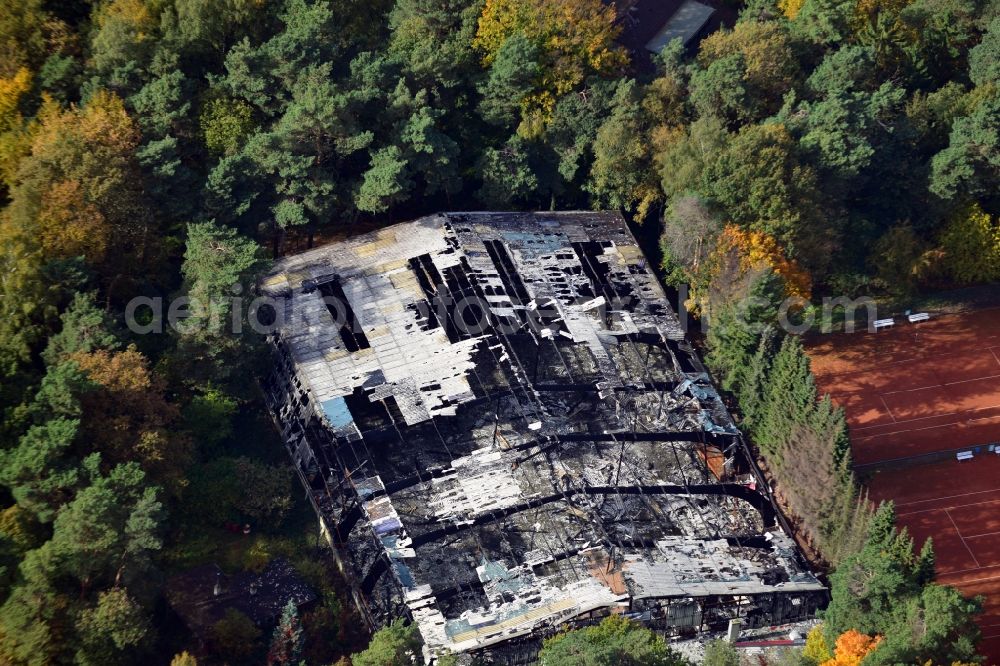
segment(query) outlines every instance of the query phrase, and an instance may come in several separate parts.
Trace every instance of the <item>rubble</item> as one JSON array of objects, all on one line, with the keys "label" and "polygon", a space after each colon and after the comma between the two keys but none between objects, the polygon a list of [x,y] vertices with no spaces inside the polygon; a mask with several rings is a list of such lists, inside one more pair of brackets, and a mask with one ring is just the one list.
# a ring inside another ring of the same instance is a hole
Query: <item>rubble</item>
[{"label": "rubble", "polygon": [[274,372],[267,384],[268,400],[340,566],[354,584],[354,600],[373,627],[405,614],[418,624],[428,656],[490,649],[516,662],[524,641],[536,641],[566,623],[586,623],[616,611],[674,633],[703,630],[740,615],[749,628],[810,617],[824,598],[824,587],[803,565],[793,543],[777,526],[772,501],[750,486],[717,478],[704,461],[708,446],[716,453],[713,469],[730,475],[744,445],[712,382],[684,338],[684,330],[621,217],[612,213],[453,213],[430,216],[282,259],[260,284],[278,314],[273,334]]}]

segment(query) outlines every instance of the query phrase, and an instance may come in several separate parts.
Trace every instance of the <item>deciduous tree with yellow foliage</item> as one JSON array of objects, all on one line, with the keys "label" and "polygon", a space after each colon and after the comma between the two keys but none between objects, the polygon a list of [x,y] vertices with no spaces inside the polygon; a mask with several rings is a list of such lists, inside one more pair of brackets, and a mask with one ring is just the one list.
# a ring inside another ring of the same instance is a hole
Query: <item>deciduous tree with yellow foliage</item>
[{"label": "deciduous tree with yellow foliage", "polygon": [[778,0],[778,7],[787,18],[791,20],[795,19],[800,11],[804,3],[804,0]]},{"label": "deciduous tree with yellow foliage", "polygon": [[0,77],[10,77],[24,67],[33,68],[38,66],[43,57],[46,42],[45,25],[49,18],[42,7],[42,0],[0,0]]},{"label": "deciduous tree with yellow foliage", "polygon": [[0,78],[0,132],[5,132],[20,124],[21,120],[20,104],[23,97],[31,88],[32,77],[30,71],[22,66],[12,77]]},{"label": "deciduous tree with yellow foliage", "polygon": [[[730,31],[719,31],[706,38],[701,44],[697,60],[706,68],[710,68],[711,64],[729,58],[736,58],[741,72],[741,79],[749,96],[732,110],[731,115],[744,119],[759,119],[777,111],[781,106],[783,97],[800,77],[798,61],[793,54],[793,44],[786,28],[778,22],[741,21]],[[720,80],[717,85],[725,85]]]},{"label": "deciduous tree with yellow foliage", "polygon": [[28,69],[22,67],[12,77],[0,78],[0,178],[10,188],[13,184],[13,177],[19,161],[27,152],[30,145],[30,132],[26,129],[22,114],[22,103],[32,86],[32,75]]},{"label": "deciduous tree with yellow foliage", "polygon": [[808,632],[802,656],[811,663],[818,665],[832,659],[830,651],[824,635],[822,625],[816,625]]},{"label": "deciduous tree with yellow foliage", "polygon": [[942,232],[940,241],[943,269],[955,282],[967,284],[992,281],[1000,279],[1000,218],[995,217],[984,211],[977,202],[957,212]]},{"label": "deciduous tree with yellow foliage", "polygon": [[141,0],[113,0],[100,4],[95,14],[95,21],[97,29],[92,42],[92,63],[93,67],[109,76],[114,76],[115,69],[127,66],[130,61],[141,61],[149,50],[157,27],[158,17],[153,8],[161,3],[148,3]]},{"label": "deciduous tree with yellow foliage", "polygon": [[82,255],[109,283],[148,270],[151,262],[156,265],[155,222],[144,193],[143,178],[136,155],[140,140],[139,128],[127,112],[120,98],[105,92],[98,92],[83,106],[63,109],[51,99],[46,101],[39,112],[28,155],[21,162],[16,175],[17,185],[11,192],[10,221],[37,242],[45,259],[64,259]]},{"label": "deciduous tree with yellow foliage", "polygon": [[551,113],[557,99],[576,88],[591,74],[610,74],[620,71],[627,62],[627,54],[615,41],[620,31],[614,7],[599,0],[487,0],[479,20],[474,46],[482,52],[484,65],[491,65],[507,39],[519,32],[539,46],[541,54],[540,73],[534,92],[521,102],[526,110],[538,112],[547,117]]}]

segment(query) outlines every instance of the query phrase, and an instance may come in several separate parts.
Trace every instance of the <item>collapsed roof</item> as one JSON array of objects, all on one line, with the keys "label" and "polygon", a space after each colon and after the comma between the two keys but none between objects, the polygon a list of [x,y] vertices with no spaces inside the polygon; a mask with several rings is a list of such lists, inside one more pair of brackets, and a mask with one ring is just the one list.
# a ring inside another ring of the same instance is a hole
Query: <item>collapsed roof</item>
[{"label": "collapsed roof", "polygon": [[376,625],[402,613],[416,621],[430,654],[472,650],[546,630],[570,619],[611,609],[647,617],[663,616],[662,600],[822,592],[823,586],[801,564],[792,542],[776,525],[771,500],[747,485],[720,482],[705,465],[709,449],[730,459],[741,440],[717,392],[684,338],[683,328],[621,216],[611,213],[455,213],[430,216],[282,259],[262,281],[262,292],[274,299],[276,370],[267,387],[290,450],[343,566],[357,582],[357,601]]}]

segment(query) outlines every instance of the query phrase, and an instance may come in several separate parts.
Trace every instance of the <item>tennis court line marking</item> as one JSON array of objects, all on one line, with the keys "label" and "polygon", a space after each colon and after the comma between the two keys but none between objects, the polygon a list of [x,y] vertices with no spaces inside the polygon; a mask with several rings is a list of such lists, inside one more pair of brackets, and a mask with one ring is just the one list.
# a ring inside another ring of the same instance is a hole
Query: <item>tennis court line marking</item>
[{"label": "tennis court line marking", "polygon": [[[881,396],[892,395],[910,392],[923,391],[930,389],[935,389],[973,382],[1000,378],[999,374],[947,382],[927,385],[918,387],[880,392],[877,395]],[[853,391],[827,392],[836,397],[862,395],[874,391],[870,387]],[[990,351],[1000,364],[1000,358],[995,357],[997,353]]]},{"label": "tennis court line marking", "polygon": [[[942,428],[952,428],[963,425],[972,424],[981,421],[988,421],[1000,419],[1000,413],[996,415],[971,419],[963,419],[944,424],[907,429],[872,435],[861,436],[851,440],[855,444],[888,437]],[[966,446],[975,446],[978,444],[970,444]]]},{"label": "tennis court line marking", "polygon": [[[919,362],[924,356],[918,355],[913,357],[890,362],[879,365],[870,365],[868,370],[855,369],[845,370],[839,372],[825,373],[820,370],[816,378],[835,377],[848,374],[864,372],[870,374],[872,370],[908,363]],[[970,351],[949,352],[932,354],[938,359],[945,359],[971,353]],[[998,345],[991,345],[985,349],[991,351],[999,347]]]},{"label": "tennis court line marking", "polygon": [[990,532],[986,533],[973,535],[962,538],[969,539],[973,539],[985,537],[990,536],[994,536],[1000,534],[1000,531]]},{"label": "tennis court line marking", "polygon": [[990,350],[996,360],[997,360],[998,364],[1000,364],[1000,356],[998,356],[996,351],[997,347],[991,347]]},{"label": "tennis court line marking", "polygon": [[[947,382],[925,385],[918,387],[881,392],[881,395],[887,395],[924,390],[983,380],[999,378],[1000,375],[988,375],[990,376],[977,377]],[[856,395],[871,392],[874,388],[862,388],[857,390],[829,391],[832,395]],[[993,347],[988,350],[1000,364],[1000,357],[997,357]],[[871,370],[866,372],[871,375]]]},{"label": "tennis court line marking", "polygon": [[935,511],[947,511],[951,509],[958,509],[990,504],[1000,502],[1000,498],[990,500],[985,500],[973,503],[926,509],[922,509],[906,512],[897,512],[897,517],[906,516]]},{"label": "tennis court line marking", "polygon": [[[957,415],[1000,408],[1000,404],[990,406],[976,407],[970,409],[918,417],[899,421],[902,424],[931,419]],[[855,426],[852,430],[863,430],[884,427],[888,424],[877,424],[868,426]]]},{"label": "tennis court line marking", "polygon": [[[855,441],[869,440],[878,438],[917,432],[941,428],[946,428],[969,424],[981,421],[988,421],[1000,418],[1000,414],[990,416],[968,419],[962,419],[945,424],[900,430],[880,434],[863,436],[856,439]],[[977,444],[970,444],[967,446],[974,446]]]},{"label": "tennis court line marking", "polygon": [[896,505],[897,509],[903,506],[908,506],[914,504],[924,503],[969,496],[978,494],[982,494],[992,492],[1000,492],[1000,488],[971,492],[934,498],[918,500],[902,503],[897,502]]},{"label": "tennis court line marking", "polygon": [[882,403],[891,419],[892,419],[893,423],[897,423],[897,421],[891,410],[883,397],[880,393],[880,398]]},{"label": "tennis court line marking", "polygon": [[[975,583],[987,582],[1000,579],[1000,575],[996,576],[992,576],[964,581],[955,582],[937,581],[942,584],[958,588],[959,587],[963,587]],[[973,571],[974,569],[963,570],[966,571]],[[943,574],[947,576],[952,574]]]},{"label": "tennis court line marking", "polygon": [[[933,388],[946,387],[971,382],[999,378],[1000,374],[982,377],[972,378],[954,381],[928,385],[920,387],[908,389],[903,389],[892,391],[888,391],[881,394],[882,395],[888,395],[925,390]],[[991,353],[993,353],[991,348]]]},{"label": "tennis court line marking", "polygon": [[[940,573],[936,572],[935,577],[936,579],[942,576],[949,576],[976,571],[979,571],[989,569],[994,569],[997,567],[992,565],[985,567],[976,567]],[[941,583],[954,586],[956,584],[948,583]]]},{"label": "tennis court line marking", "polygon": [[[896,422],[903,425],[917,421],[927,420],[927,419],[961,415],[975,412],[1000,408],[1000,404],[989,406],[960,411],[915,418]],[[903,433],[957,425],[957,423],[953,422],[944,424],[902,430],[898,430],[871,435],[865,435],[857,439],[865,439]],[[1000,417],[1000,413],[990,416],[980,417],[973,419],[968,419],[964,422],[971,422]],[[888,424],[883,424],[879,425],[854,427],[854,431],[883,427]]]},{"label": "tennis court line marking", "polygon": [[943,509],[951,522],[957,533],[960,539],[967,551],[970,555],[978,568],[982,568],[975,556],[971,550],[968,546],[962,534],[957,525],[951,516],[948,509]]}]

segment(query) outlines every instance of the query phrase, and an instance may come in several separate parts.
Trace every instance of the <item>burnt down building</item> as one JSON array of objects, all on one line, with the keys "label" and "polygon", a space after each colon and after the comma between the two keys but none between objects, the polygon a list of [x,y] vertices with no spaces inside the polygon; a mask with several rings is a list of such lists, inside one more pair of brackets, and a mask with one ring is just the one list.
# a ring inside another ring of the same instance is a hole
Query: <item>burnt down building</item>
[{"label": "burnt down building", "polygon": [[428,658],[450,652],[490,651],[508,663],[530,658],[540,639],[562,627],[593,622],[610,613],[622,613],[668,633],[691,634],[741,618],[746,628],[811,617],[825,598],[824,586],[805,568],[792,540],[782,530],[762,479],[746,455],[738,432],[623,219],[615,213],[567,212],[563,213],[454,213],[429,216],[279,260],[260,285],[264,295],[274,299],[274,372],[266,386],[270,405],[341,569],[353,586],[354,602],[374,628],[403,615],[418,624]]}]

